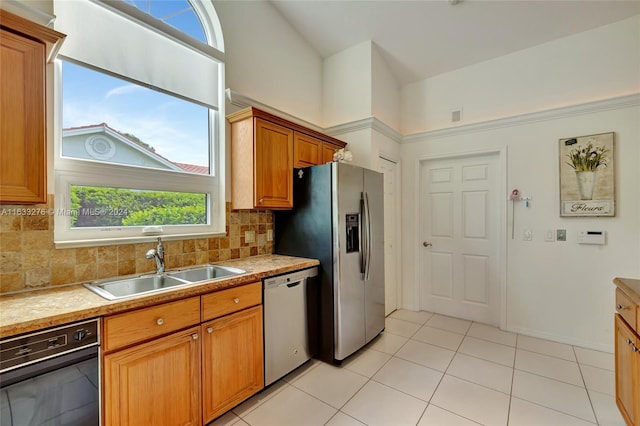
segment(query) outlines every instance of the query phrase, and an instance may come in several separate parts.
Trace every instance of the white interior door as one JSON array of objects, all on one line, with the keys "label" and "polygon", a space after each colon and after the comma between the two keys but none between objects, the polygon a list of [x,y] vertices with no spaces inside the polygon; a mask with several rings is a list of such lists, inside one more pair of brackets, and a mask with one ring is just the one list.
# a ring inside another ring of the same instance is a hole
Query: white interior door
[{"label": "white interior door", "polygon": [[384,176],[384,228],[385,250],[385,316],[389,314],[398,308],[398,302],[399,298],[398,293],[400,287],[398,270],[399,256],[399,246],[398,241],[399,216],[398,207],[400,203],[397,198],[399,193],[399,168],[396,163],[380,156],[379,160],[380,170]]},{"label": "white interior door", "polygon": [[499,153],[424,161],[421,165],[421,262],[422,266],[421,291],[421,309],[494,325],[499,325],[500,313],[500,284],[499,259],[500,247],[499,180],[498,176]]}]

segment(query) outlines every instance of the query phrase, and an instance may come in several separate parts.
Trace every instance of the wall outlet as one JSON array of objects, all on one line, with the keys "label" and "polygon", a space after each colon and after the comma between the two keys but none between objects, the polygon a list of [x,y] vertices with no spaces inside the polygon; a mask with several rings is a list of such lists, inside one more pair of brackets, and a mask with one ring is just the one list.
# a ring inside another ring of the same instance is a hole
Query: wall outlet
[{"label": "wall outlet", "polygon": [[245,243],[251,243],[255,242],[255,231],[251,230],[249,231],[245,231]]},{"label": "wall outlet", "polygon": [[545,241],[550,242],[554,242],[555,240],[555,231],[552,229],[548,230],[546,230],[545,237]]},{"label": "wall outlet", "polygon": [[529,228],[528,228],[524,230],[523,240],[526,241],[532,241],[533,237],[533,233],[531,229]]},{"label": "wall outlet", "polygon": [[269,241],[273,241],[273,230],[269,229],[267,231],[267,235],[266,240]]},{"label": "wall outlet", "polygon": [[556,231],[557,237],[557,241],[566,241],[566,230],[564,229],[557,229]]}]

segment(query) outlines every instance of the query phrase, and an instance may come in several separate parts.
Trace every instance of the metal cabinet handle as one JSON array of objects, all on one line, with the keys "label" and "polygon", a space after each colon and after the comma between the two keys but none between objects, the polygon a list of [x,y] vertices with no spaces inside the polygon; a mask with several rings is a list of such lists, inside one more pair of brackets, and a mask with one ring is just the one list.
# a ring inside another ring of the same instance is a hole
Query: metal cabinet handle
[{"label": "metal cabinet handle", "polygon": [[213,332],[213,328],[212,327],[208,327],[207,329],[207,333],[211,334]]},{"label": "metal cabinet handle", "polygon": [[630,339],[626,339],[626,343],[629,344],[633,343],[632,342]]},{"label": "metal cabinet handle", "polygon": [[198,335],[199,334],[196,333],[192,334],[192,338],[193,340],[197,340],[198,339]]},{"label": "metal cabinet handle", "polygon": [[259,200],[259,204],[263,204],[264,199],[262,198],[260,199]]},{"label": "metal cabinet handle", "polygon": [[616,307],[617,309],[618,310],[622,310],[626,308],[623,305],[619,304],[618,303]]},{"label": "metal cabinet handle", "polygon": [[164,320],[162,318],[158,318],[156,322],[158,326],[159,325],[160,326],[164,324]]},{"label": "metal cabinet handle", "polygon": [[240,301],[240,299],[236,297],[236,298],[233,299],[234,303],[238,304]]},{"label": "metal cabinet handle", "polygon": [[635,352],[636,352],[640,351],[640,349],[638,349],[634,344],[632,347],[632,351]]},{"label": "metal cabinet handle", "polygon": [[422,243],[424,247],[431,247],[432,245],[432,244],[425,241]]}]

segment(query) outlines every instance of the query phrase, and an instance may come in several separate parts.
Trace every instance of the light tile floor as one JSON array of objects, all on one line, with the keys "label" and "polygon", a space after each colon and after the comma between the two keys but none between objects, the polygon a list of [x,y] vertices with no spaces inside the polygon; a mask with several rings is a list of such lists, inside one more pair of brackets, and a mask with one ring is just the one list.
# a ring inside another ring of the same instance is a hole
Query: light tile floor
[{"label": "light tile floor", "polygon": [[387,318],[385,331],[367,346],[343,362],[340,368],[313,359],[284,378],[215,421],[210,426],[301,426],[322,425],[333,426],[368,425],[372,426],[429,425],[548,425],[555,426],[584,425],[623,426],[624,422],[615,404],[614,393],[614,356],[610,354],[506,332],[487,325],[430,313],[398,310]]}]

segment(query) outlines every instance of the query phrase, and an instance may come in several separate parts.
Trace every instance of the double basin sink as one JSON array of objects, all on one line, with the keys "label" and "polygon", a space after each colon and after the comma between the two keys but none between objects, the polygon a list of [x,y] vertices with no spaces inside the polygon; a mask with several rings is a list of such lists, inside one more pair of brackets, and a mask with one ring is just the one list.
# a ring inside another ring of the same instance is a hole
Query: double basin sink
[{"label": "double basin sink", "polygon": [[109,300],[115,300],[140,295],[162,291],[168,289],[192,285],[197,283],[213,281],[224,278],[240,275],[247,272],[241,269],[217,265],[208,265],[198,267],[168,272],[161,274],[143,275],[135,277],[97,281],[83,284],[85,287],[97,294]]}]

